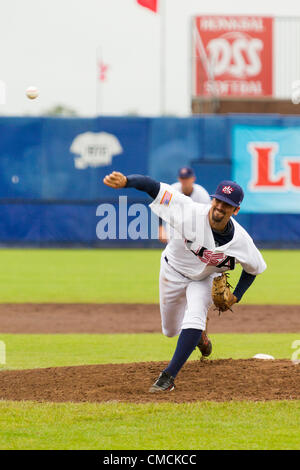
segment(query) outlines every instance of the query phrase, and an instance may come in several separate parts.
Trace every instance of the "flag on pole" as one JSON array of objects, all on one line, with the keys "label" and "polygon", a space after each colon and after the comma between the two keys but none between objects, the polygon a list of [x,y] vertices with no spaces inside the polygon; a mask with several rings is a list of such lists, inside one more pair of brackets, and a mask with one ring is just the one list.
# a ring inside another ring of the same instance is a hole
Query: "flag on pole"
[{"label": "flag on pole", "polygon": [[98,77],[101,82],[102,82],[106,81],[107,77],[107,73],[109,68],[110,67],[101,60],[98,62],[99,72]]},{"label": "flag on pole", "polygon": [[149,9],[154,12],[156,13],[158,10],[158,0],[137,0],[138,3],[142,6]]}]

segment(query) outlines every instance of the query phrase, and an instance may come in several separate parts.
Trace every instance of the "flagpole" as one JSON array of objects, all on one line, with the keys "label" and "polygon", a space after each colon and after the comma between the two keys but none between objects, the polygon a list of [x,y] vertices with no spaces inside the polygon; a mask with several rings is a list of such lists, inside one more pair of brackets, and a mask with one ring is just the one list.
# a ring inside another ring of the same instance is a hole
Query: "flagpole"
[{"label": "flagpole", "polygon": [[205,71],[208,79],[211,85],[210,90],[212,107],[213,113],[216,113],[220,106],[218,92],[216,85],[215,77],[214,72],[214,64],[209,59],[207,54],[200,34],[194,21],[193,31],[194,35],[195,46],[198,50],[199,57]]},{"label": "flagpole", "polygon": [[165,94],[166,90],[166,65],[165,61],[166,57],[166,3],[165,5],[166,0],[160,0],[159,4],[160,14],[160,115],[164,115],[166,111],[166,98]]}]

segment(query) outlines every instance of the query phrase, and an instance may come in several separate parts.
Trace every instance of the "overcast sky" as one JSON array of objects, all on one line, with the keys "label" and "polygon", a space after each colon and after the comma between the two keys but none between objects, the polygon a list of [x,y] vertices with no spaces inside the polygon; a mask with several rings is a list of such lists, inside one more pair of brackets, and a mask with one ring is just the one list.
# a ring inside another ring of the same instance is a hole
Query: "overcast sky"
[{"label": "overcast sky", "polygon": [[[1,59],[0,78],[7,83],[7,103],[0,106],[0,115],[38,114],[58,103],[71,107],[84,116],[94,116],[96,112],[96,50],[101,47],[104,60],[110,67],[106,81],[102,88],[103,99],[97,103],[104,115],[118,115],[134,112],[144,115],[157,115],[160,109],[159,91],[160,85],[159,63],[160,57],[160,16],[140,7],[135,0],[1,0],[0,31],[0,49]],[[166,111],[173,114],[186,115],[190,111],[190,20],[193,15],[210,14],[235,14],[293,16],[300,16],[300,2],[293,0],[253,0],[249,1],[233,0],[211,0],[207,2],[200,0],[164,0],[166,9]],[[41,90],[39,99],[32,102],[25,97],[25,89],[30,85],[35,85]]]}]

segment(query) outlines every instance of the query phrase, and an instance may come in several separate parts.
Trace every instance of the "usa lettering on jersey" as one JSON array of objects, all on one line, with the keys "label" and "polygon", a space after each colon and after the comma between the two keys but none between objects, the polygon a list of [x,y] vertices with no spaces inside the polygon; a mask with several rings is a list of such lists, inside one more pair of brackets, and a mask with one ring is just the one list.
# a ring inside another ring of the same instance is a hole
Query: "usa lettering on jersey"
[{"label": "usa lettering on jersey", "polygon": [[[194,255],[198,257],[200,261],[208,266],[213,266],[217,268],[226,268],[229,270],[233,270],[235,267],[235,258],[228,256],[223,253],[214,253],[213,251],[209,250],[204,247],[200,247],[198,251],[190,250]],[[186,241],[187,248],[190,242]]]}]

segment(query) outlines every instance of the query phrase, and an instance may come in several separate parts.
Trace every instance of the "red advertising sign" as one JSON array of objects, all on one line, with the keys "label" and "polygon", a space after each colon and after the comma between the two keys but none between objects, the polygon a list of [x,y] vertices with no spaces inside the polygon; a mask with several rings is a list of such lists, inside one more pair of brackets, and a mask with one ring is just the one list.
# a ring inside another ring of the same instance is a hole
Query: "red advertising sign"
[{"label": "red advertising sign", "polygon": [[272,77],[273,18],[268,17],[236,16],[203,16],[194,18],[193,29],[193,54],[194,96],[246,96],[250,97],[267,96],[272,96]]}]

